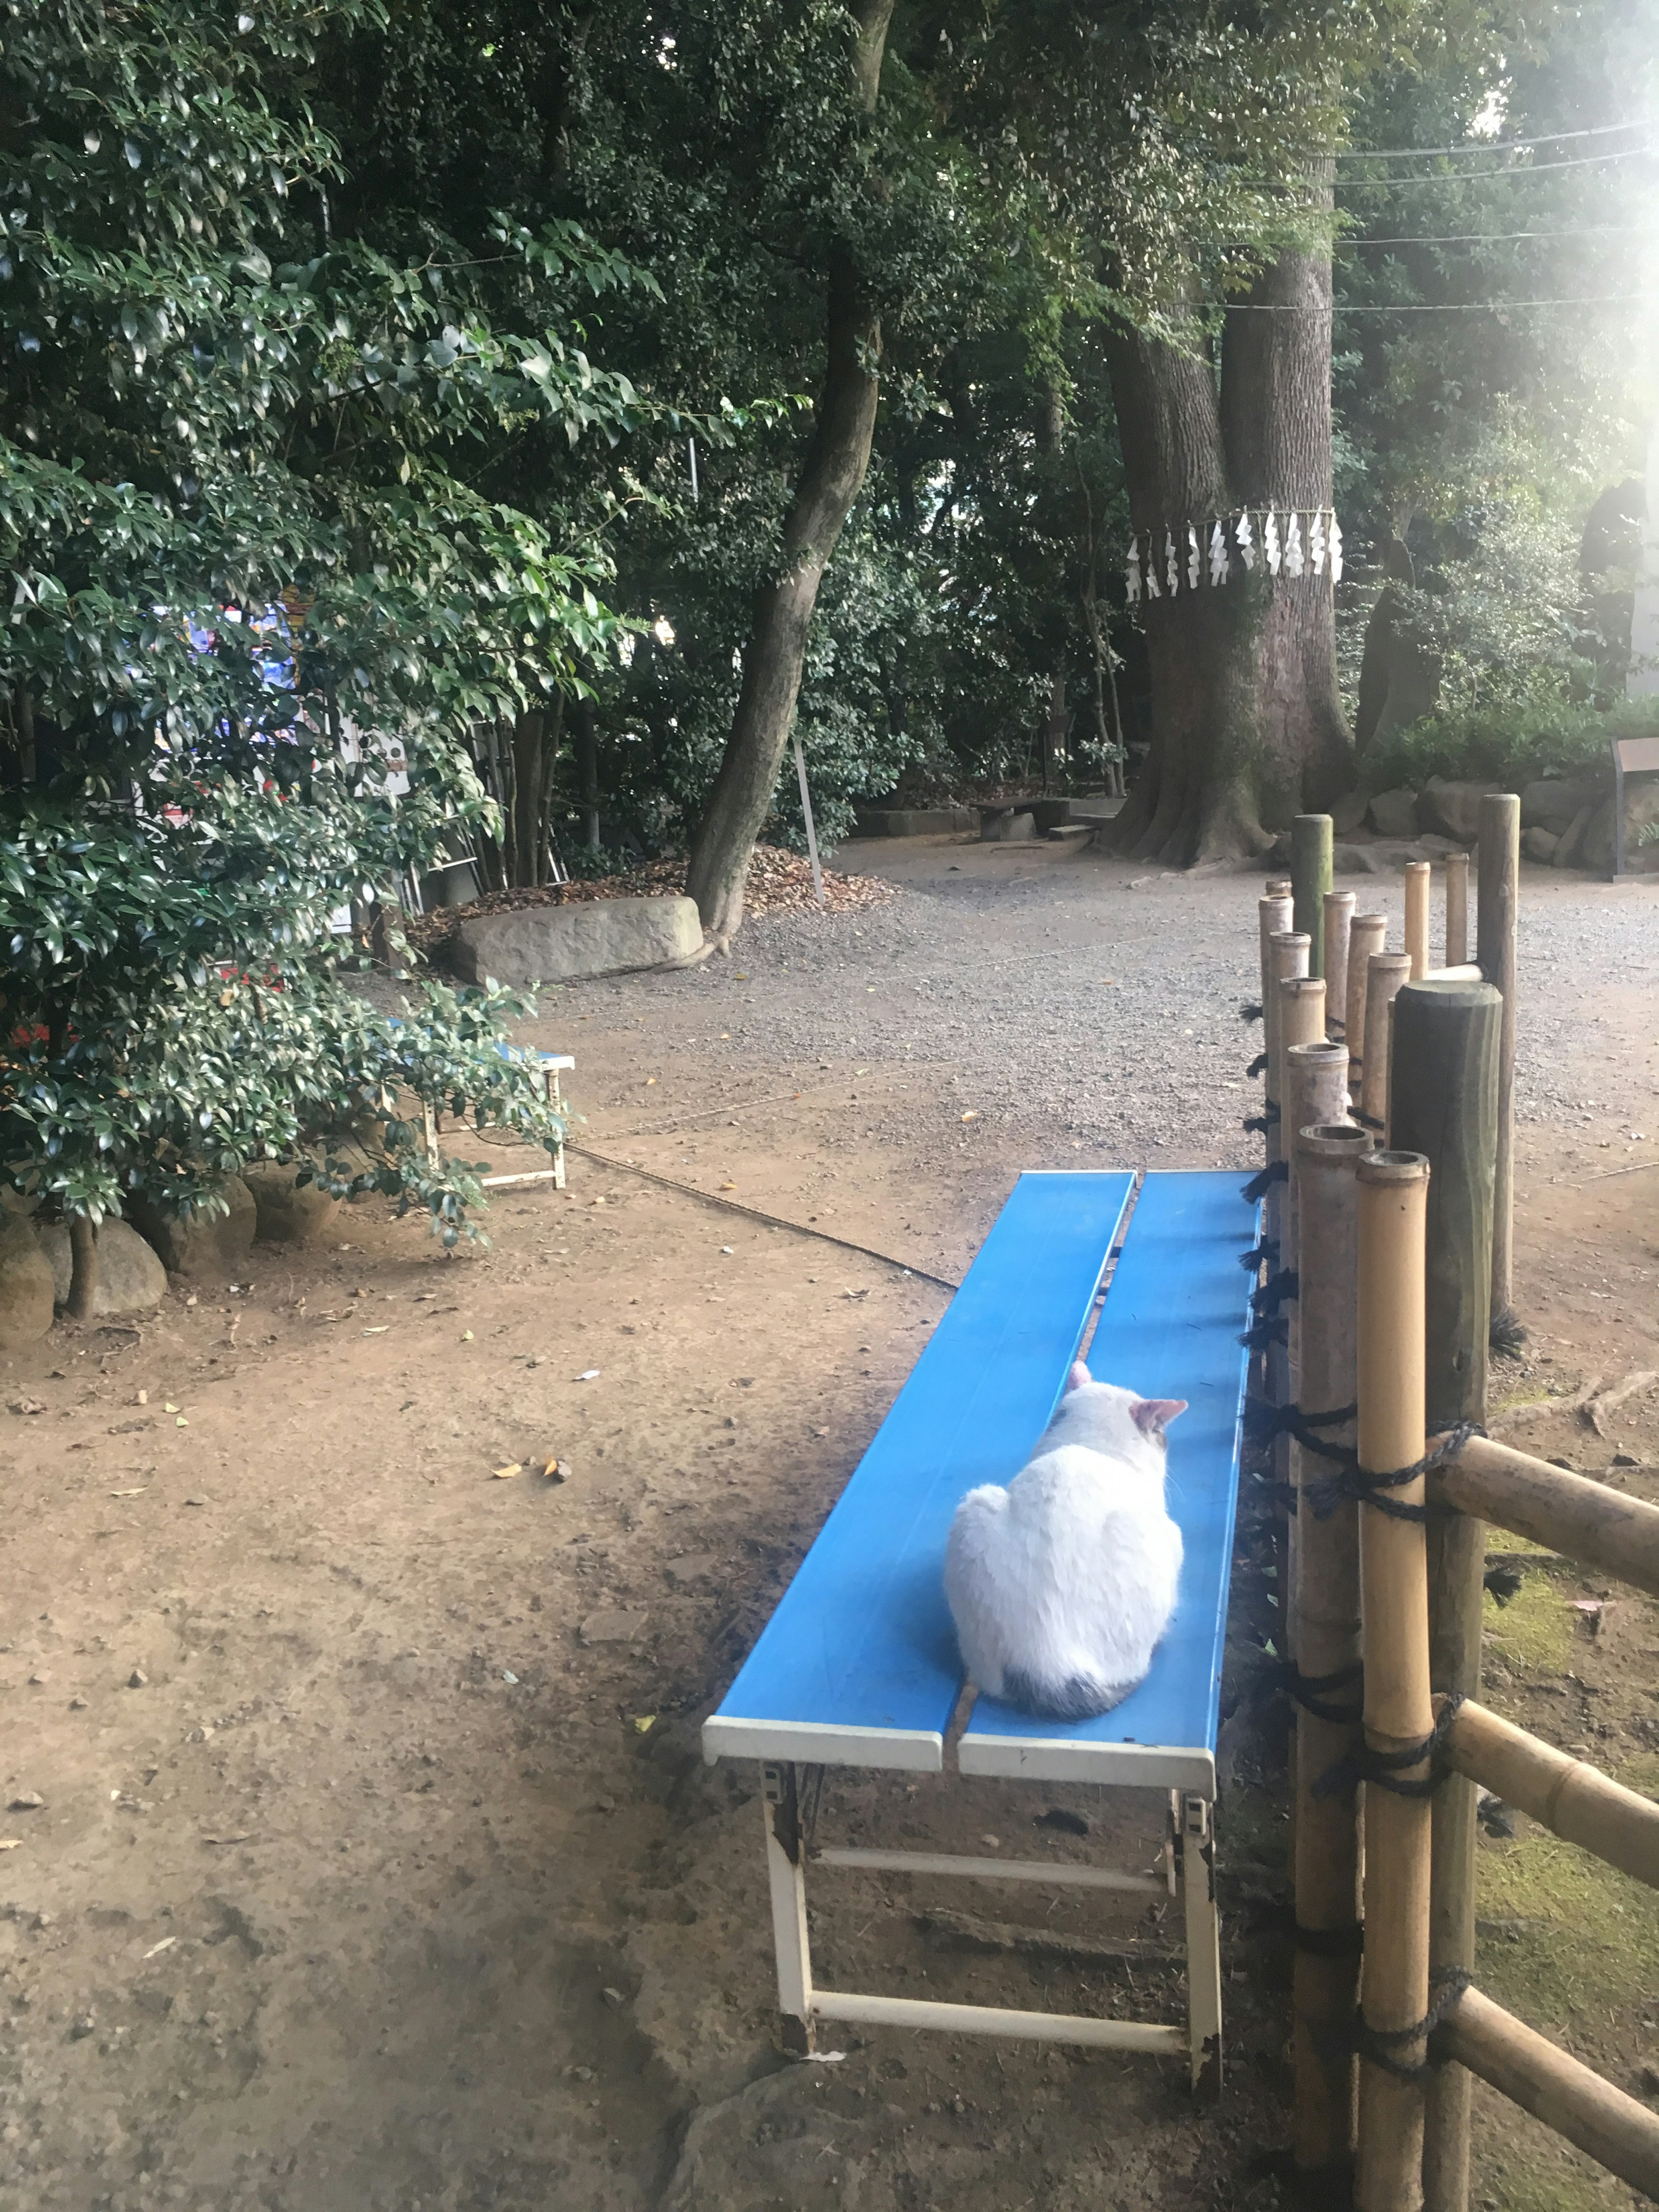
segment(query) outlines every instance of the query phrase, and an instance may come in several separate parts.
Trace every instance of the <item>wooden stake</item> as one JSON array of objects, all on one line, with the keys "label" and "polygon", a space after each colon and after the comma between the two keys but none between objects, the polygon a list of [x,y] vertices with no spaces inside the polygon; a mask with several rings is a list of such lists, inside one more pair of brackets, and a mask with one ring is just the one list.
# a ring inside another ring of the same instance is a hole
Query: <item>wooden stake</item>
[{"label": "wooden stake", "polygon": [[1459,1454],[1431,1478],[1431,1494],[1437,1501],[1503,1528],[1659,1597],[1659,1508],[1492,1440],[1472,1437]]},{"label": "wooden stake", "polygon": [[1500,1033],[1491,1311],[1494,1328],[1511,1334],[1515,1328],[1512,1265],[1514,1089],[1517,1000],[1517,934],[1519,876],[1520,799],[1513,794],[1488,794],[1480,799],[1478,868],[1478,956],[1483,975],[1504,994],[1504,1012]]},{"label": "wooden stake", "polygon": [[[1486,1419],[1493,1168],[1501,997],[1486,983],[1425,980],[1409,982],[1395,999],[1389,1115],[1390,1144],[1425,1156],[1431,1164],[1426,1218],[1425,1395],[1427,1425],[1436,1431]],[[1472,1695],[1480,1691],[1485,1536],[1482,1522],[1460,1515],[1433,1520],[1427,1531],[1431,1677],[1436,1691]],[[1476,1798],[1472,1783],[1448,1777],[1433,1797],[1430,1969],[1473,1968],[1474,1963]],[[1468,2203],[1471,2083],[1463,2069],[1437,2070],[1428,2084],[1424,2171],[1425,2212],[1462,2212]]]},{"label": "wooden stake", "polygon": [[1469,858],[1467,853],[1458,852],[1445,856],[1445,937],[1443,965],[1449,969],[1468,962],[1468,931]]},{"label": "wooden stake", "polygon": [[1426,862],[1407,862],[1404,872],[1405,913],[1404,933],[1405,949],[1411,958],[1411,979],[1419,981],[1429,972],[1431,865]]},{"label": "wooden stake", "polygon": [[1357,1100],[1361,1097],[1370,960],[1384,951],[1388,918],[1378,914],[1356,915],[1351,925],[1344,1038],[1349,1048],[1351,1092]]},{"label": "wooden stake", "polygon": [[[1333,2202],[1347,2192],[1335,2185],[1352,2158],[1355,2137],[1356,2063],[1342,2048],[1342,2033],[1355,2011],[1358,1979],[1358,1834],[1353,1796],[1313,1797],[1312,1782],[1358,1747],[1358,1678],[1317,1692],[1317,1702],[1338,1711],[1352,1707],[1352,1720],[1322,1718],[1298,1705],[1296,1713],[1294,1856],[1296,1923],[1300,1930],[1340,1939],[1321,1951],[1299,1944],[1294,1958],[1294,2159],[1304,2174],[1331,2177]],[[1302,1231],[1298,1403],[1307,1413],[1328,1413],[1354,1404],[1357,1385],[1358,1164],[1373,1144],[1369,1133],[1340,1117],[1331,1124],[1293,1129],[1293,1170]],[[1304,1507],[1297,1516],[1291,1603],[1292,1648],[1302,1675],[1316,1680],[1344,1674],[1361,1659],[1358,1509],[1346,1502],[1322,1520]],[[1331,1462],[1297,1444],[1291,1448],[1291,1480],[1298,1489],[1330,1470]],[[1352,1446],[1357,1431],[1352,1419],[1320,1426],[1319,1434],[1335,1446]],[[1303,1047],[1293,1065],[1311,1056]],[[1354,1948],[1339,1940],[1350,1931]]]},{"label": "wooden stake", "polygon": [[1483,1786],[1563,1837],[1651,1887],[1659,1887],[1659,1803],[1624,1787],[1592,1767],[1568,1756],[1470,1699],[1459,1709],[1446,1738],[1446,1758],[1457,1774]]},{"label": "wooden stake", "polygon": [[1327,985],[1327,1033],[1346,1042],[1350,937],[1357,899],[1353,891],[1328,891],[1324,897],[1324,974]]},{"label": "wooden stake", "polygon": [[1324,898],[1333,887],[1333,818],[1328,814],[1298,814],[1293,819],[1291,829],[1294,927],[1310,937],[1310,975],[1324,976]]},{"label": "wooden stake", "polygon": [[[1429,1169],[1419,1156],[1384,1151],[1358,1164],[1358,1457],[1363,1472],[1392,1473],[1424,1455],[1425,1237]],[[1370,1783],[1365,1789],[1364,2023],[1369,2031],[1398,2037],[1424,2019],[1429,2004],[1430,1807],[1428,1802]],[[1427,1739],[1432,1729],[1424,1527],[1362,1504],[1359,1539],[1364,1668],[1364,1737],[1368,1751],[1395,1758]],[[1425,2099],[1423,2079],[1403,2079],[1361,2056],[1356,2212],[1416,2212],[1420,2204]],[[1389,2057],[1406,2068],[1425,2062],[1425,2041],[1403,2039],[1389,2045]],[[1421,1476],[1386,1491],[1390,1503],[1421,1505],[1425,1486]],[[1427,1778],[1425,1759],[1392,1771],[1389,1778],[1409,1784]]]},{"label": "wooden stake", "polygon": [[1495,2087],[1648,2197],[1659,2200],[1659,2116],[1480,1994],[1470,1989],[1437,2033],[1436,2047]]},{"label": "wooden stake", "polygon": [[1394,998],[1410,978],[1410,958],[1405,952],[1374,954],[1370,961],[1365,1000],[1364,1070],[1362,1087],[1359,1119],[1382,1143],[1386,1137],[1389,1076],[1389,1011]]}]

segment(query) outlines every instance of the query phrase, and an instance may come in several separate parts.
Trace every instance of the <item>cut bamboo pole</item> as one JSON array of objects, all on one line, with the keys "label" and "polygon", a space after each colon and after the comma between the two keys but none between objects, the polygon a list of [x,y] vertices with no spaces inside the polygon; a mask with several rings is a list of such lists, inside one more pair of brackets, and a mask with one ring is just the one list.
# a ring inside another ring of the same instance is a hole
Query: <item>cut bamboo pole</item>
[{"label": "cut bamboo pole", "polygon": [[1467,963],[1469,957],[1468,929],[1469,858],[1467,853],[1458,852],[1445,856],[1445,928],[1443,964],[1448,969]]},{"label": "cut bamboo pole", "polygon": [[1345,1042],[1348,985],[1349,950],[1352,926],[1358,898],[1352,891],[1328,891],[1324,899],[1324,975],[1327,985],[1327,1033]]},{"label": "cut bamboo pole", "polygon": [[1280,892],[1270,884],[1268,893],[1258,901],[1261,975],[1261,1000],[1263,1025],[1264,1094],[1272,1070],[1273,1035],[1272,1031],[1274,970],[1272,941],[1274,936],[1291,928],[1293,909],[1287,884]]},{"label": "cut bamboo pole", "polygon": [[1430,971],[1430,899],[1431,869],[1428,862],[1407,862],[1404,869],[1404,893],[1405,902],[1404,944],[1411,962],[1411,979],[1420,980]]},{"label": "cut bamboo pole", "polygon": [[1299,814],[1293,817],[1291,830],[1291,870],[1294,906],[1293,927],[1310,937],[1309,974],[1315,977],[1325,976],[1324,945],[1324,899],[1332,888],[1334,823],[1328,814]]},{"label": "cut bamboo pole", "polygon": [[[1340,1793],[1317,1800],[1313,1781],[1358,1747],[1358,1676],[1318,1692],[1317,1702],[1337,1713],[1351,1707],[1354,1718],[1332,1721],[1297,1706],[1296,1713],[1294,1850],[1295,1910],[1298,1942],[1294,1961],[1294,2160],[1305,2176],[1330,2176],[1334,2188],[1352,2161],[1355,2138],[1356,2061],[1343,2046],[1343,2031],[1354,2014],[1359,1977],[1358,1834],[1354,1798]],[[1296,1127],[1291,1133],[1302,1240],[1298,1403],[1309,1413],[1329,1413],[1354,1404],[1357,1383],[1358,1164],[1373,1145],[1369,1133],[1339,1115],[1329,1125]],[[1358,1509],[1346,1501],[1326,1518],[1299,1511],[1291,1581],[1292,1644],[1299,1672],[1316,1681],[1347,1674],[1361,1659]],[[1291,1480],[1298,1489],[1331,1470],[1331,1462],[1297,1443],[1291,1449]],[[1334,1447],[1352,1446],[1357,1431],[1352,1419],[1319,1430]]]},{"label": "cut bamboo pole", "polygon": [[1351,1092],[1357,1100],[1361,1097],[1370,960],[1385,949],[1388,918],[1381,914],[1356,915],[1351,925],[1344,1036],[1349,1050]]},{"label": "cut bamboo pole", "polygon": [[[1267,1157],[1271,1163],[1281,1157],[1279,1109],[1281,1103],[1280,1082],[1282,1073],[1280,986],[1308,977],[1310,941],[1306,933],[1286,929],[1274,933],[1269,941],[1269,975],[1265,1010],[1266,1046],[1269,1059],[1266,1073]],[[1270,1194],[1268,1212],[1276,1217],[1277,1212]],[[1276,1218],[1272,1233],[1278,1234]]]},{"label": "cut bamboo pole", "polygon": [[1410,979],[1410,961],[1408,954],[1382,952],[1370,957],[1365,998],[1364,1054],[1365,1063],[1358,1118],[1383,1142],[1386,1136],[1389,1074],[1389,1048],[1390,1006],[1395,997]]},{"label": "cut bamboo pole", "polygon": [[1488,794],[1480,799],[1478,866],[1478,957],[1485,979],[1503,993],[1504,1012],[1499,1041],[1498,1135],[1495,1172],[1492,1307],[1493,1329],[1512,1338],[1515,1331],[1512,1265],[1514,1089],[1517,1002],[1517,937],[1519,875],[1520,799],[1513,794]]},{"label": "cut bamboo pole", "polygon": [[1328,1127],[1348,1122],[1347,1054],[1344,1045],[1322,1038],[1287,1041],[1285,1049],[1283,1131],[1290,1171],[1286,1185],[1285,1266],[1299,1269],[1304,1249],[1299,1200],[1300,1160],[1297,1142],[1298,1132],[1314,1126]]},{"label": "cut bamboo pole", "polygon": [[[1388,1151],[1370,1155],[1358,1164],[1358,1450],[1362,1472],[1389,1473],[1419,1461],[1425,1450],[1425,1236],[1429,1167],[1420,1156]],[[1424,2020],[1429,2005],[1430,1801],[1370,1784],[1365,1790],[1364,2021],[1368,2032],[1395,2038],[1389,2055],[1404,2068],[1423,2063],[1425,2044],[1404,2034]],[[1363,1503],[1358,1515],[1364,1669],[1364,1736],[1368,1752],[1395,1759],[1429,1738],[1432,1727],[1424,1526]],[[1401,2079],[1361,2054],[1355,2203],[1358,2212],[1416,2212],[1420,2204],[1425,2102],[1423,2079]],[[1393,1503],[1422,1504],[1422,1476],[1387,1491]],[[1427,1759],[1391,1771],[1391,1778],[1408,1784],[1427,1778]]]},{"label": "cut bamboo pole", "polygon": [[[1326,983],[1322,978],[1306,975],[1285,978],[1279,982],[1278,1060],[1273,1088],[1281,1107],[1280,1136],[1281,1156],[1290,1160],[1291,1138],[1297,1123],[1286,1114],[1290,1098],[1288,1054],[1292,1048],[1325,1042]],[[1281,1245],[1281,1264],[1289,1268],[1297,1265],[1293,1243]]]},{"label": "cut bamboo pole", "polygon": [[[1431,1168],[1425,1233],[1425,1400],[1428,1426],[1437,1431],[1486,1419],[1498,1042],[1503,1002],[1486,983],[1425,980],[1409,982],[1394,1000],[1389,1117],[1390,1144],[1427,1157]],[[1474,1696],[1480,1689],[1486,1528],[1479,1520],[1459,1515],[1436,1519],[1427,1529],[1431,1678],[1436,1690]],[[1430,1970],[1472,1970],[1474,1963],[1476,1799],[1473,1784],[1449,1777],[1433,1796]],[[1432,2075],[1427,2089],[1424,2171],[1425,2212],[1464,2212],[1468,2193],[1471,2082],[1464,2069],[1448,2066]]]},{"label": "cut bamboo pole", "polygon": [[1492,1440],[1475,1437],[1431,1478],[1431,1494],[1435,1501],[1505,1528],[1638,1589],[1659,1597],[1659,1508]]},{"label": "cut bamboo pole", "polygon": [[1467,1991],[1436,2033],[1435,2050],[1461,2063],[1647,2197],[1659,2200],[1659,2116],[1474,1990]]},{"label": "cut bamboo pole", "polygon": [[1458,1775],[1484,1787],[1561,1836],[1650,1887],[1659,1887],[1659,1803],[1621,1785],[1468,1698],[1454,1717],[1445,1742],[1445,1758]]},{"label": "cut bamboo pole", "polygon": [[[1264,889],[1265,896],[1270,898],[1279,899],[1291,898],[1293,895],[1293,884],[1290,877],[1267,878]],[[1291,924],[1287,921],[1285,926],[1288,927]]]}]

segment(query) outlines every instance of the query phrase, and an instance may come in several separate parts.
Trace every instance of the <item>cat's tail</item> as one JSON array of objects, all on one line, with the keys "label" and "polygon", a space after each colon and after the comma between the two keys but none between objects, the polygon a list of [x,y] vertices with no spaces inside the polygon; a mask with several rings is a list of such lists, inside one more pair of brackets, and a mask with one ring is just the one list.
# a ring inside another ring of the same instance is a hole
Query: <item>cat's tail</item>
[{"label": "cat's tail", "polygon": [[1097,1717],[1118,1706],[1139,1685],[1135,1682],[1109,1684],[1093,1675],[1077,1673],[1058,1683],[1039,1681],[1021,1668],[1008,1668],[1004,1674],[1004,1701],[1034,1715],[1068,1721],[1077,1721]]}]

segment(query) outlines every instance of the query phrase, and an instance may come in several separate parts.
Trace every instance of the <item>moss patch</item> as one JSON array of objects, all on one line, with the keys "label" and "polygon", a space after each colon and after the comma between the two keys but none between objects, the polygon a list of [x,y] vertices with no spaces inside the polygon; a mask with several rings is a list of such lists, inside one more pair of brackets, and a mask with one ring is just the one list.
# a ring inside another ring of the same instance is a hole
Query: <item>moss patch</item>
[{"label": "moss patch", "polygon": [[1484,1846],[1480,1851],[1477,1892],[1480,1920],[1520,1923],[1513,1936],[1481,1937],[1479,1948],[1480,1986],[1530,2024],[1544,2030],[1565,2024],[1571,2008],[1592,2002],[1606,2006],[1647,2000],[1659,1982],[1659,1894],[1542,1829],[1533,1829],[1507,1847]]},{"label": "moss patch", "polygon": [[1484,1624],[1488,1647],[1512,1669],[1547,1675],[1560,1674],[1570,1667],[1576,1615],[1546,1574],[1528,1571],[1516,1595],[1501,1608],[1489,1591],[1484,1598]]}]

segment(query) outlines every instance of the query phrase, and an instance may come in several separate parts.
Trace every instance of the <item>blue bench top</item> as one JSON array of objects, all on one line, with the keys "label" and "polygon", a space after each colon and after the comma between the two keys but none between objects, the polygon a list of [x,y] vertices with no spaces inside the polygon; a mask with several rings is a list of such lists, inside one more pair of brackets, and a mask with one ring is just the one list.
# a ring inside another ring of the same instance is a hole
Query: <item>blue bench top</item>
[{"label": "blue bench top", "polygon": [[[706,1754],[939,1771],[963,1675],[941,1582],[945,1542],[955,1507],[969,1488],[1017,1474],[1050,1418],[1084,1333],[1134,1184],[1127,1172],[1022,1175],[960,1289],[702,1738]],[[1177,1613],[1146,1684],[1114,1713],[1091,1723],[1042,1723],[980,1699],[961,1748],[961,1770],[1056,1778],[1095,1778],[1212,1790],[1221,1640],[1224,1627],[1245,1358],[1237,1334],[1247,1319],[1250,1285],[1237,1259],[1255,1237],[1256,1213],[1237,1173],[1156,1174],[1146,1179],[1090,1355],[1093,1371],[1152,1395],[1186,1396],[1191,1409],[1171,1428],[1170,1502],[1188,1547]]]}]

